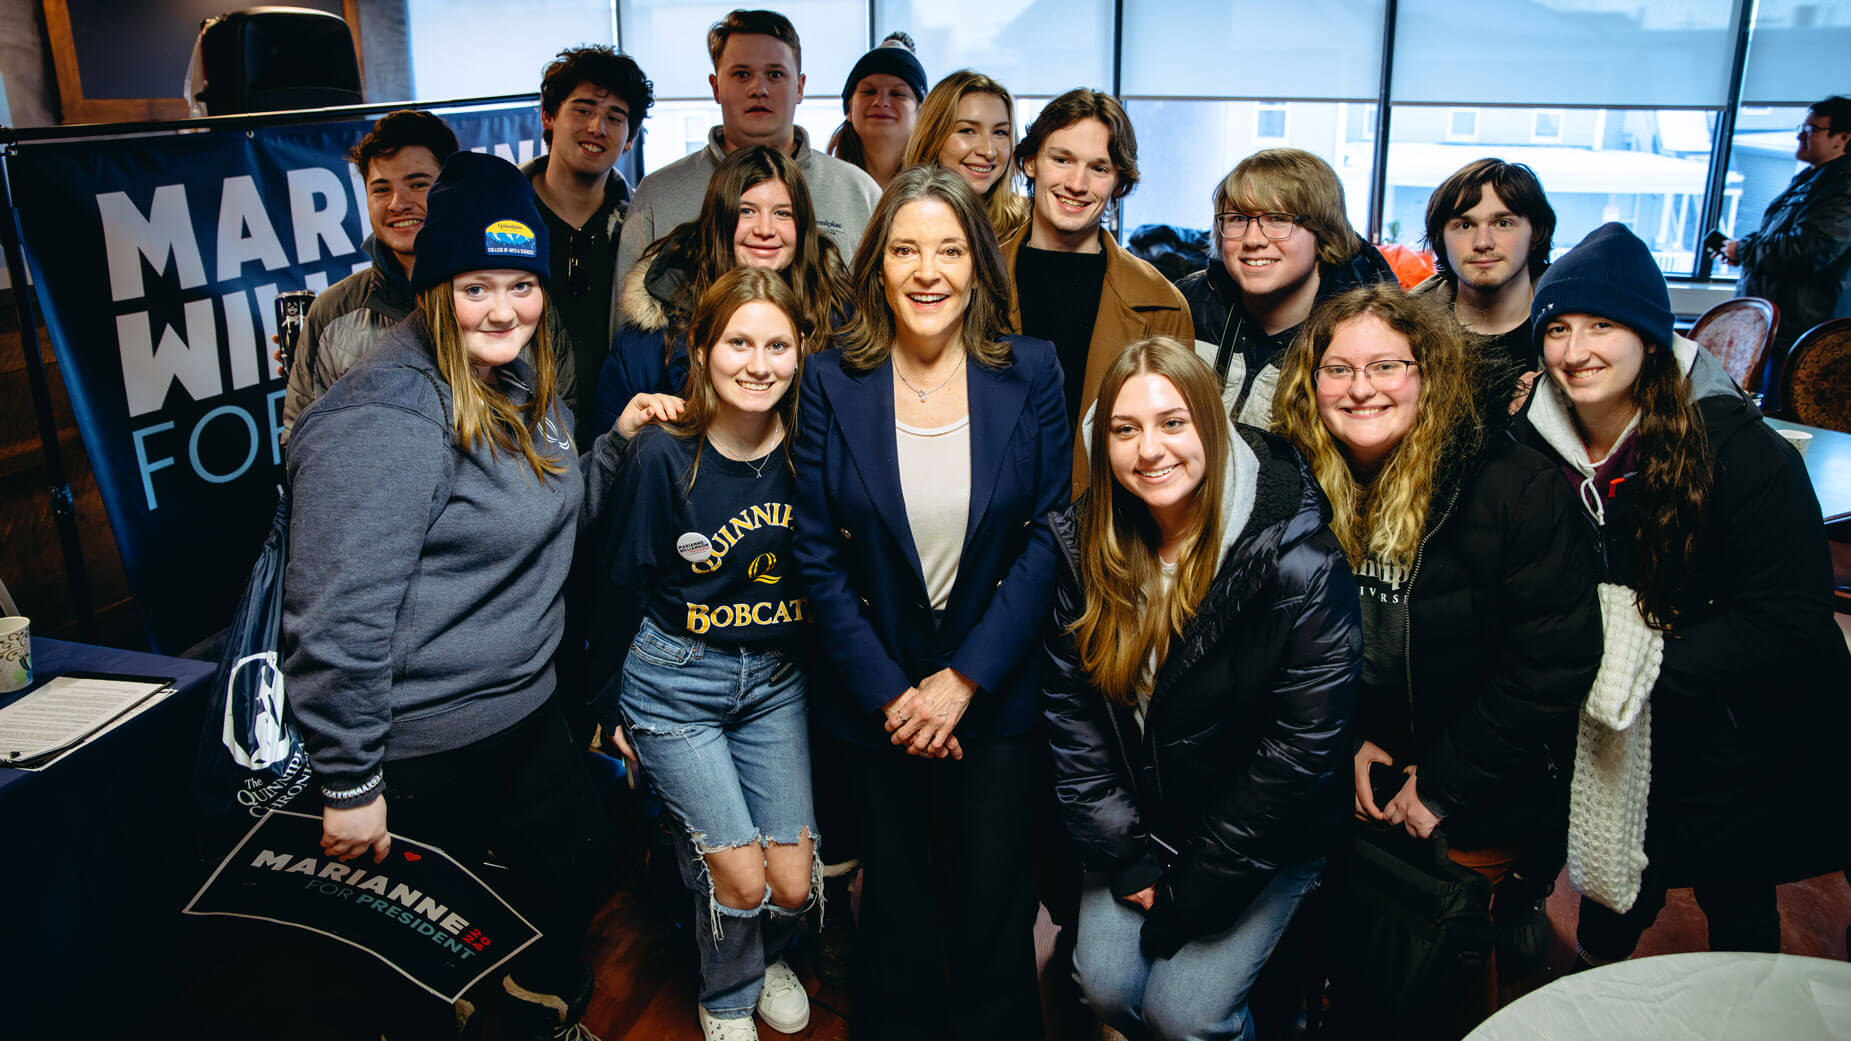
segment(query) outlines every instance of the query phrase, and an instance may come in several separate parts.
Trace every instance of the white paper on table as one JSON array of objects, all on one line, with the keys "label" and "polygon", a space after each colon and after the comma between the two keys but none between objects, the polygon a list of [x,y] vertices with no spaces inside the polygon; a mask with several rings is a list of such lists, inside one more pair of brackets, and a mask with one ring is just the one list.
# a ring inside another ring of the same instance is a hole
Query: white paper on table
[{"label": "white paper on table", "polygon": [[25,769],[40,769],[54,761],[53,755],[68,751],[120,723],[173,690],[170,679],[147,677],[112,677],[74,674],[55,677],[27,696],[0,710],[0,764]]}]

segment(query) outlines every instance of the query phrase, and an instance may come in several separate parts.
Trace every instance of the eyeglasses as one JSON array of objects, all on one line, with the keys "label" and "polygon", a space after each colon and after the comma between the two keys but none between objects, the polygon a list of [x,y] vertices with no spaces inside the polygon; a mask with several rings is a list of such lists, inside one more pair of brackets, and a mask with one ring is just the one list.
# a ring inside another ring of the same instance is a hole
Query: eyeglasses
[{"label": "eyeglasses", "polygon": [[1350,386],[1359,373],[1376,389],[1384,391],[1394,391],[1405,383],[1410,369],[1419,366],[1417,361],[1398,359],[1386,359],[1370,363],[1360,368],[1342,364],[1323,366],[1314,369],[1314,384],[1322,390]]},{"label": "eyeglasses", "polygon": [[1830,124],[1822,125],[1809,123],[1803,123],[1797,128],[1799,135],[1808,136],[1815,133],[1821,133],[1830,134],[1835,132],[1833,128]]},{"label": "eyeglasses", "polygon": [[1275,241],[1289,237],[1302,218],[1297,215],[1278,212],[1270,212],[1253,216],[1238,212],[1216,214],[1216,227],[1221,238],[1236,239],[1244,237],[1250,222],[1257,222],[1264,236]]}]

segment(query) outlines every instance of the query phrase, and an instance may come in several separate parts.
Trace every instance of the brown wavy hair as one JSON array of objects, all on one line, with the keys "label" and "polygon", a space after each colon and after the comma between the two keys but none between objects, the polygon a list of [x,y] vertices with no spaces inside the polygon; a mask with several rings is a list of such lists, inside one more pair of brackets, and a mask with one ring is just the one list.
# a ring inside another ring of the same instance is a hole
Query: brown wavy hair
[{"label": "brown wavy hair", "polygon": [[688,334],[698,302],[718,279],[737,265],[734,242],[742,194],[762,183],[777,180],[789,190],[798,236],[792,261],[779,275],[795,292],[805,319],[813,330],[807,349],[819,350],[828,346],[835,315],[845,313],[850,299],[846,269],[835,243],[818,232],[813,202],[800,167],[784,152],[762,144],[734,151],[718,164],[709,181],[698,217],[675,228],[647,249],[638,263],[651,265],[659,255],[690,271],[690,277],[668,304],[671,322],[664,338],[665,362],[671,360],[676,346]]},{"label": "brown wavy hair", "polygon": [[[1412,564],[1446,470],[1475,454],[1483,444],[1485,413],[1472,354],[1459,327],[1449,317],[1432,313],[1392,283],[1356,287],[1320,305],[1305,323],[1283,359],[1274,414],[1275,429],[1290,440],[1307,459],[1332,506],[1331,526],[1353,568],[1369,555],[1405,567]],[[1367,486],[1359,484],[1343,448],[1320,419],[1314,373],[1339,326],[1372,315],[1408,341],[1419,381],[1416,422]]]},{"label": "brown wavy hair", "polygon": [[[1102,374],[1089,446],[1089,490],[1080,501],[1080,573],[1084,596],[1084,612],[1071,628],[1081,661],[1094,685],[1109,699],[1124,704],[1136,704],[1145,663],[1154,654],[1161,663],[1172,638],[1180,636],[1208,592],[1219,565],[1222,513],[1231,430],[1222,405],[1220,379],[1193,351],[1170,337],[1153,337],[1127,345]],[[1189,502],[1175,580],[1168,594],[1160,593],[1160,532],[1148,507],[1114,478],[1110,460],[1110,413],[1124,384],[1133,377],[1148,374],[1167,378],[1182,396],[1204,451],[1205,471]]]},{"label": "brown wavy hair", "polygon": [[962,318],[961,345],[973,361],[993,369],[1011,364],[1011,350],[1004,336],[1008,334],[1009,275],[994,231],[975,192],[961,176],[932,164],[906,167],[888,184],[864,232],[852,269],[854,315],[836,338],[844,365],[851,370],[865,372],[887,361],[895,335],[895,320],[886,295],[884,263],[888,240],[899,211],[908,204],[929,199],[945,202],[953,211],[968,242],[973,264],[972,295]]},{"label": "brown wavy hair", "polygon": [[532,396],[525,405],[516,405],[499,386],[476,377],[464,342],[454,303],[452,281],[446,280],[421,292],[417,305],[428,327],[439,374],[451,388],[452,425],[460,448],[469,452],[480,437],[488,441],[493,456],[505,452],[522,454],[538,479],[567,472],[568,464],[551,455],[543,456],[537,451],[535,434],[548,422],[556,384],[556,358],[551,329],[557,320],[549,294],[544,297],[543,310],[532,338],[526,344],[527,358],[536,373]]},{"label": "brown wavy hair", "polygon": [[[1637,521],[1633,536],[1638,566],[1636,601],[1647,623],[1658,630],[1673,630],[1682,612],[1680,600],[1691,573],[1691,561],[1707,520],[1714,475],[1708,436],[1695,403],[1690,400],[1690,385],[1668,345],[1649,345],[1631,392],[1640,415],[1637,431]],[[1573,411],[1565,393],[1559,399]]]},{"label": "brown wavy hair", "polygon": [[689,374],[683,413],[677,421],[664,425],[676,437],[697,442],[687,477],[687,488],[691,491],[706,443],[705,434],[722,404],[708,374],[708,356],[739,308],[756,300],[770,303],[784,313],[797,337],[797,363],[788,389],[775,408],[785,434],[782,444],[785,466],[791,467],[790,447],[797,417],[798,393],[805,356],[810,353],[803,344],[811,333],[795,293],[776,273],[758,267],[738,267],[724,274],[703,295],[696,309],[692,326],[693,345],[688,354]]},{"label": "brown wavy hair", "polygon": [[984,206],[999,241],[1006,240],[1029,221],[1029,203],[1017,190],[1019,172],[1014,161],[1015,109],[1012,95],[1001,83],[986,75],[967,69],[950,74],[934,85],[920,106],[902,160],[902,168],[919,164],[936,164],[938,155],[955,127],[958,109],[964,97],[973,94],[992,94],[1002,102],[1011,124],[1011,149],[997,158],[1005,172],[983,195]]}]

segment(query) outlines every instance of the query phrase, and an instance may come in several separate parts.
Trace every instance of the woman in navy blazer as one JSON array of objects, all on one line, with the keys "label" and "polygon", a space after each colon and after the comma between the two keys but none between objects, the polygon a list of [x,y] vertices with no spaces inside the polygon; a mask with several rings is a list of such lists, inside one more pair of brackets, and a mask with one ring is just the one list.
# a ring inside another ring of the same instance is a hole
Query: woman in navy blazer
[{"label": "woman in navy blazer", "polygon": [[[812,683],[812,711],[825,733],[846,746],[862,833],[861,947],[854,978],[857,1038],[1024,1038],[1042,1035],[1032,936],[1036,905],[1030,887],[1028,834],[1036,771],[1037,639],[1050,606],[1056,557],[1046,515],[1069,497],[1072,436],[1065,419],[1063,378],[1051,343],[1006,334],[1007,272],[981,203],[961,178],[931,166],[906,169],[888,185],[853,264],[858,314],[832,350],[807,364],[794,451],[798,476],[795,550],[824,653]],[[951,1002],[937,984],[949,972]]]}]

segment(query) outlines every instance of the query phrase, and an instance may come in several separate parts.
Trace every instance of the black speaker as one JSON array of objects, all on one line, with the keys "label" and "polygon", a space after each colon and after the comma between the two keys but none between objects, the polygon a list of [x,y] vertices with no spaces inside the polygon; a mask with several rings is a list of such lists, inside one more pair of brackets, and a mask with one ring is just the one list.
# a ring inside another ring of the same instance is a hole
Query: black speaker
[{"label": "black speaker", "polygon": [[359,104],[365,100],[351,31],[342,17],[322,11],[285,7],[254,7],[204,21],[196,50],[199,84],[193,97],[209,116]]}]

